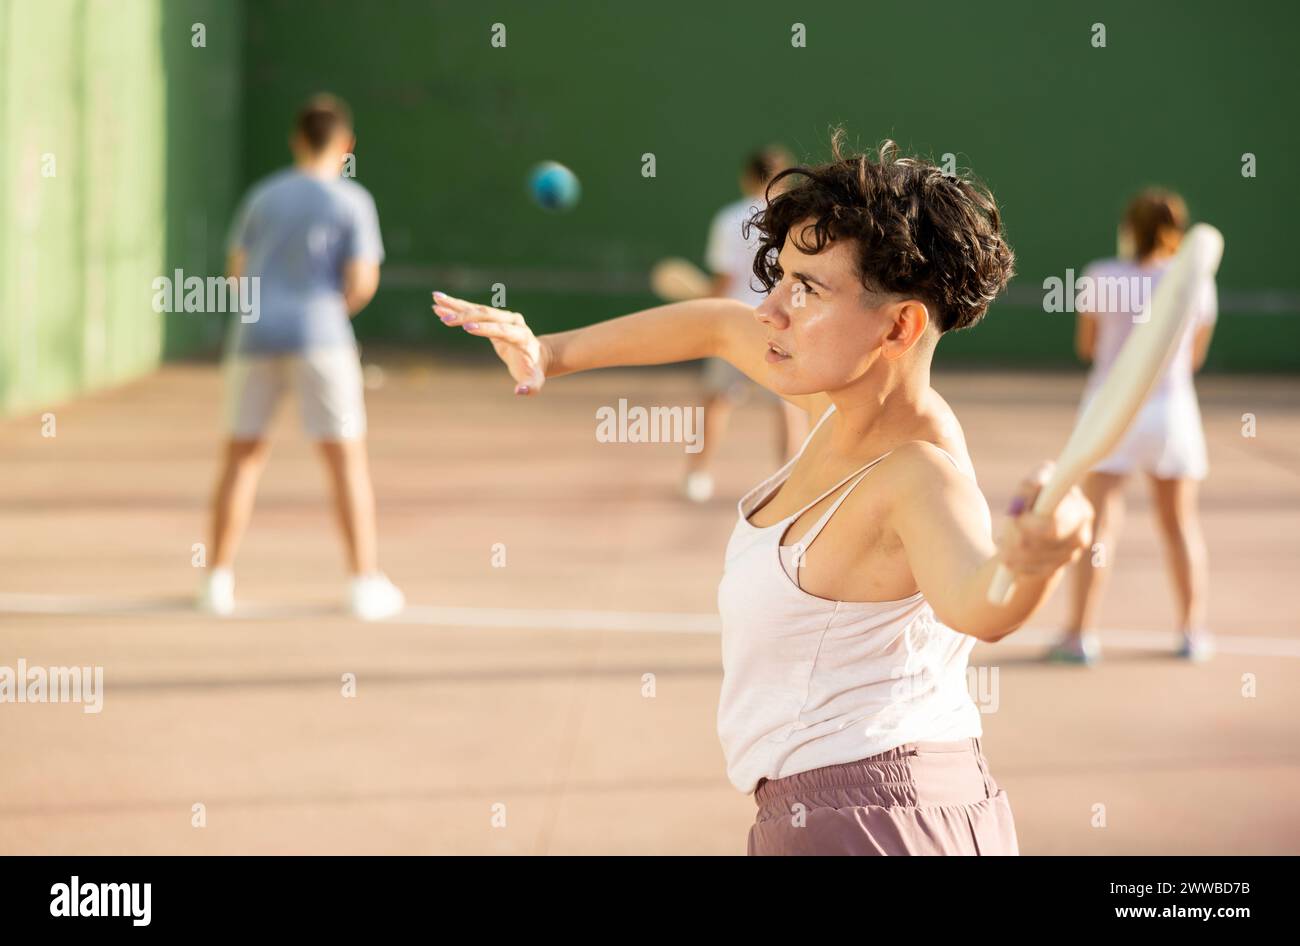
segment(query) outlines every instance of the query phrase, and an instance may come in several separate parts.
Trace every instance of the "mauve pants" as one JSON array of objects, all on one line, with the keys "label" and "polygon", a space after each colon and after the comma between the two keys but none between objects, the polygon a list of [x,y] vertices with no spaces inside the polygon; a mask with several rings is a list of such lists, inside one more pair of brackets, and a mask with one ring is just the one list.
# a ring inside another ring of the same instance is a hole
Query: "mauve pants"
[{"label": "mauve pants", "polygon": [[747,843],[749,855],[1019,855],[1018,844],[1008,796],[991,777],[978,737],[949,742],[915,742],[854,762],[824,767],[773,780],[761,779],[754,794],[759,809]]}]

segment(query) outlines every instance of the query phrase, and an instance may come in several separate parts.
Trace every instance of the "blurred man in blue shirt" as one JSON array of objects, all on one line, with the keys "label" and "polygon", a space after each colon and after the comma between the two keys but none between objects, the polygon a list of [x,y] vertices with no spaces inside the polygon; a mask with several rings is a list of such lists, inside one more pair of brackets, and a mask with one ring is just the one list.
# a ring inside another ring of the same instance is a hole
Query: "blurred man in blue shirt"
[{"label": "blurred man in blue shirt", "polygon": [[225,367],[227,378],[226,422],[229,438],[214,501],[209,568],[200,596],[200,607],[222,616],[234,612],[233,561],[252,509],[258,481],[269,451],[267,429],[282,398],[291,388],[297,396],[305,433],[318,442],[329,473],[352,574],[348,601],[355,616],[369,620],[392,616],[404,607],[402,593],[378,570],[374,499],[365,444],[366,420],[361,367],[351,319],[374,298],[384,253],[375,203],[364,187],[339,175],[355,144],[350,112],[340,100],[323,94],[312,99],[300,110],[291,142],[293,164],[254,185],[237,211],[228,246],[228,275],[258,280],[258,311],[232,322]]}]

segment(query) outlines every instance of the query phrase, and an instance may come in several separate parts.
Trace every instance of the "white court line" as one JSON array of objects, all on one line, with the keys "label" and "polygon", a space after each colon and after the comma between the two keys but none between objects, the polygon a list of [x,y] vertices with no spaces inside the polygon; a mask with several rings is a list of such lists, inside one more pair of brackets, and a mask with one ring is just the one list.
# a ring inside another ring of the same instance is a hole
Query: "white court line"
[{"label": "white court line", "polygon": [[[634,633],[676,633],[717,635],[720,631],[719,616],[712,613],[650,612],[600,610],[522,609],[410,605],[398,616],[382,623],[438,627],[553,631],[608,631]],[[193,610],[180,598],[133,598],[0,592],[0,613],[70,615],[193,614]],[[1220,654],[1265,657],[1300,657],[1300,637],[1290,638],[1222,634],[1214,640]],[[249,602],[240,604],[232,620],[302,619],[345,615],[341,608],[318,605],[269,604]],[[1127,650],[1172,650],[1177,637],[1172,631],[1109,629],[1100,633],[1103,648]],[[1006,639],[1008,644],[1046,646],[1056,641],[1059,632],[1046,628],[1027,628]]]}]

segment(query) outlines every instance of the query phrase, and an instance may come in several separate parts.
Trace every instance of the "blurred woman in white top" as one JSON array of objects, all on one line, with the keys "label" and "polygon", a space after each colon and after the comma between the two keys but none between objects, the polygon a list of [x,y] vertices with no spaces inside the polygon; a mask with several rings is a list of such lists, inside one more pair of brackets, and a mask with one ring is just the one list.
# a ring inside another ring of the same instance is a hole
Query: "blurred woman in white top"
[{"label": "blurred woman in white top", "polygon": [[[1205,361],[1217,314],[1217,296],[1212,278],[1200,290],[1182,339],[1130,431],[1112,454],[1101,461],[1086,478],[1083,489],[1097,512],[1093,554],[1082,557],[1075,568],[1070,613],[1064,639],[1048,653],[1050,658],[1090,664],[1100,656],[1093,628],[1104,581],[1115,560],[1115,549],[1124,510],[1123,489],[1128,473],[1143,472],[1149,480],[1176,596],[1178,626],[1181,633],[1180,655],[1197,660],[1208,658],[1213,648],[1205,624],[1207,557],[1197,509],[1198,486],[1208,473],[1205,440],[1192,376]],[[1120,229],[1121,258],[1095,262],[1084,271],[1092,286],[1092,306],[1077,316],[1076,349],[1081,359],[1093,363],[1082,400],[1085,406],[1104,381],[1127,337],[1178,248],[1188,224],[1187,206],[1178,194],[1150,188],[1136,195],[1128,204]]]},{"label": "blurred woman in white top", "polygon": [[[716,212],[709,229],[706,262],[712,274],[711,295],[736,300],[753,307],[761,305],[767,293],[755,284],[753,261],[759,242],[757,231],[746,224],[766,205],[767,188],[777,174],[795,164],[794,158],[782,146],[772,145],[748,155],[742,169],[739,182],[743,197]],[[699,503],[708,502],[715,492],[711,464],[725,435],[733,410],[745,401],[757,386],[742,372],[721,358],[706,358],[703,371],[705,393],[702,450],[687,456],[687,469],[683,487],[686,498]],[[763,390],[764,400],[772,406],[776,437],[774,441],[779,463],[788,459],[798,450],[809,429],[807,414],[782,399]]]}]

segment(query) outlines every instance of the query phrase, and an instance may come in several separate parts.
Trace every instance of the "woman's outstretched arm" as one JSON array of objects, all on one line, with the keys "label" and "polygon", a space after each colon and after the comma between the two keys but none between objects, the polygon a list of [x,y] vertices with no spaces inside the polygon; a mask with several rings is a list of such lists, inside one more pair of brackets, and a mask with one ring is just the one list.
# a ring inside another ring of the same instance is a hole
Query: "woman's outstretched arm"
[{"label": "woman's outstretched arm", "polygon": [[[668,304],[564,332],[536,337],[519,313],[488,307],[434,292],[434,311],[446,324],[489,339],[516,382],[516,394],[535,395],[547,378],[598,368],[665,364],[711,357],[723,358],[763,387],[767,387],[764,366],[766,335],[751,307],[734,300],[711,298]],[[809,409],[814,396],[786,396],[787,400]]]},{"label": "woman's outstretched arm", "polygon": [[553,360],[547,376],[555,376],[602,367],[664,364],[712,357],[728,357],[729,337],[736,334],[736,326],[728,324],[745,320],[753,324],[752,308],[731,300],[711,298],[664,305],[568,331],[543,336],[544,343],[551,349]]}]

